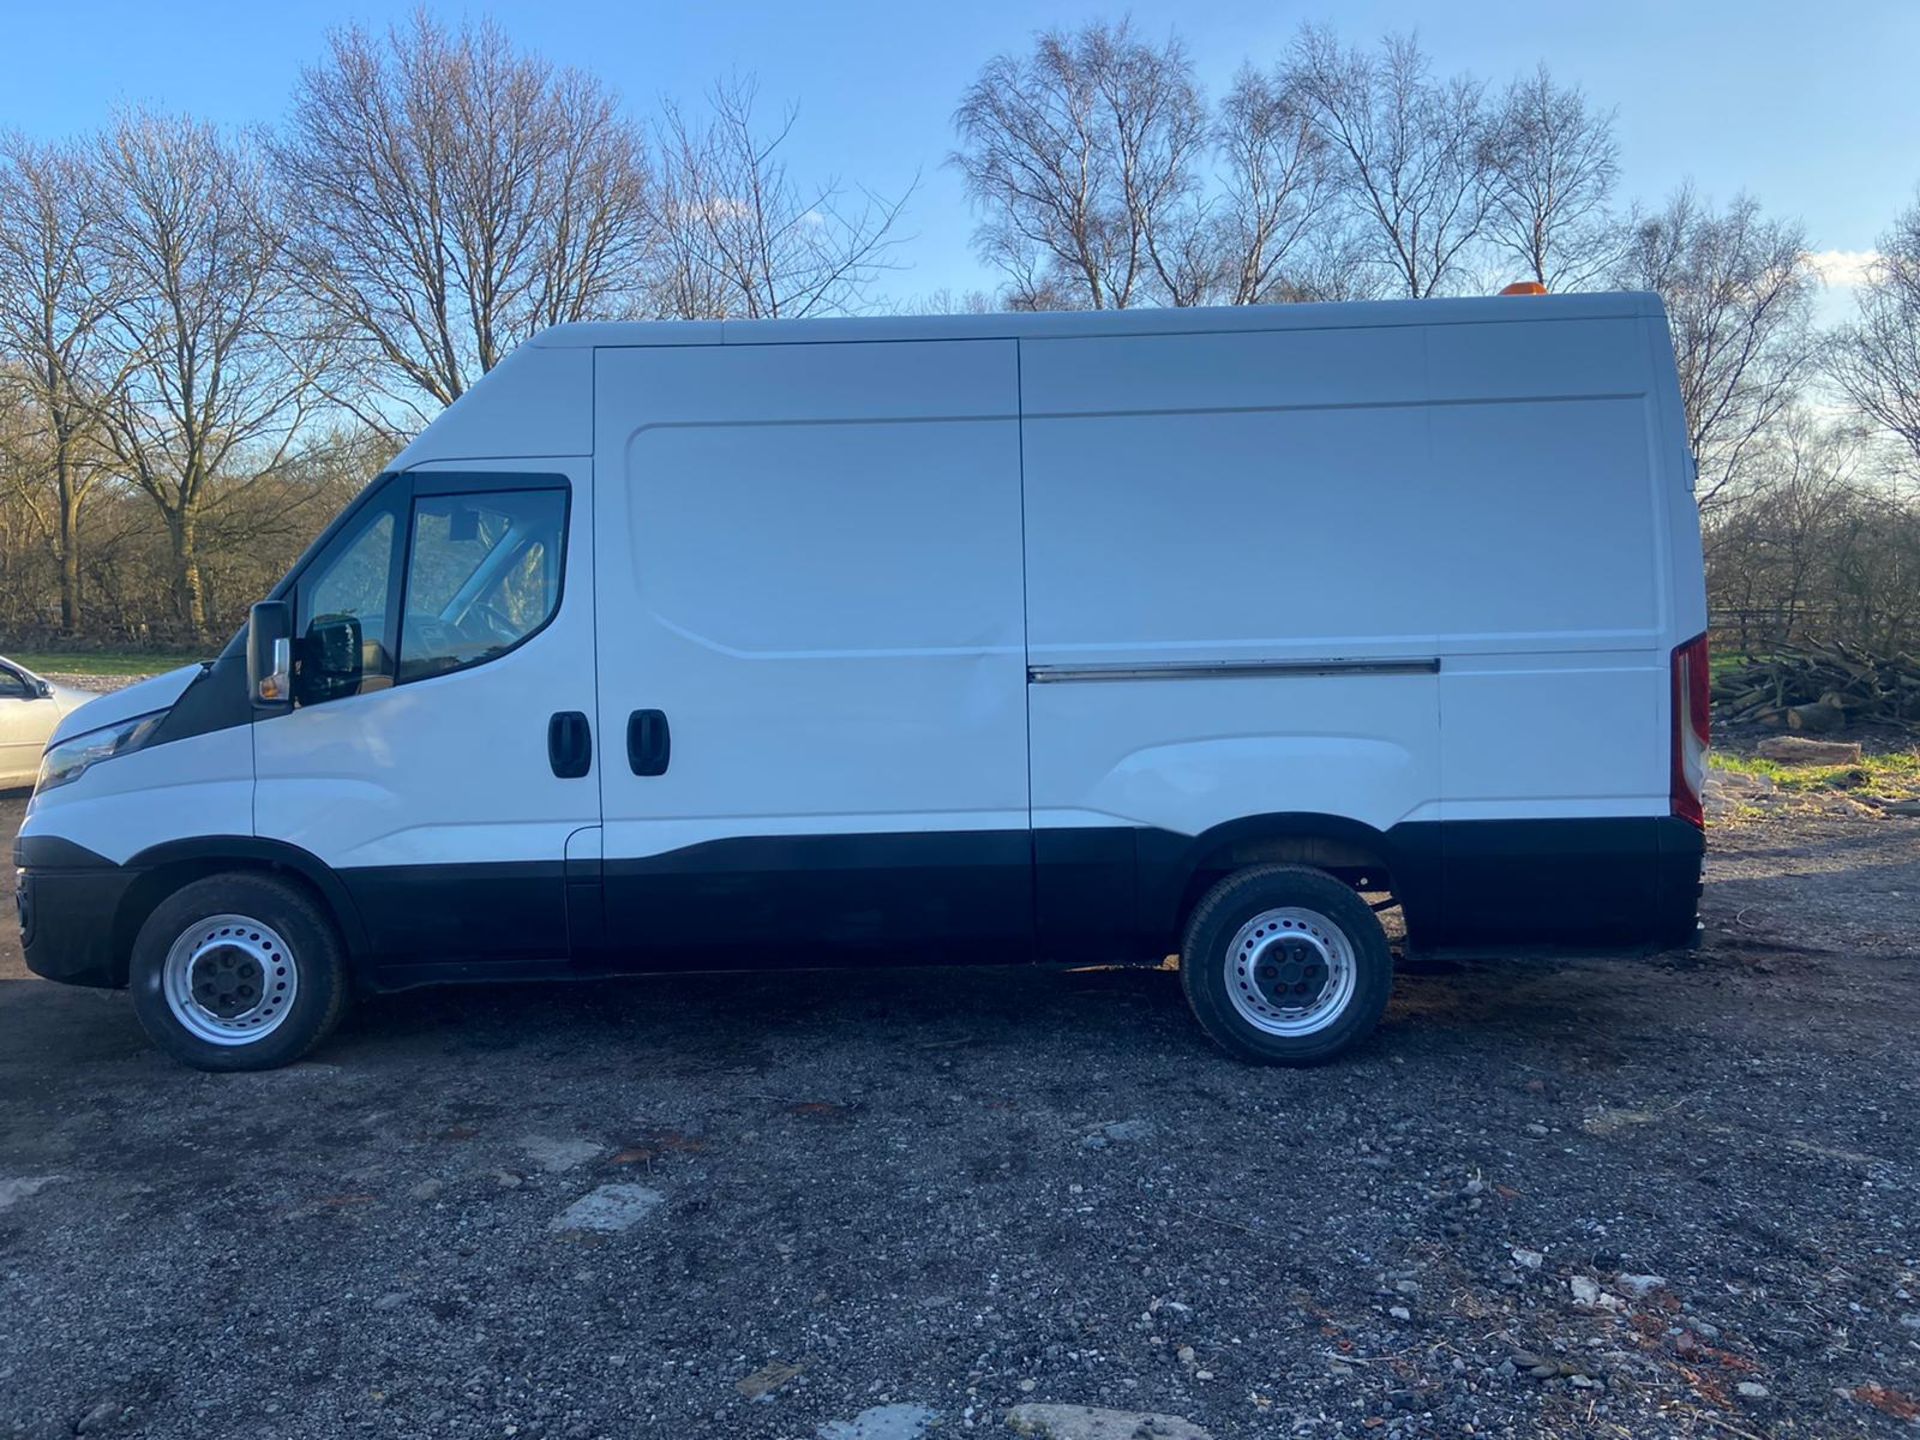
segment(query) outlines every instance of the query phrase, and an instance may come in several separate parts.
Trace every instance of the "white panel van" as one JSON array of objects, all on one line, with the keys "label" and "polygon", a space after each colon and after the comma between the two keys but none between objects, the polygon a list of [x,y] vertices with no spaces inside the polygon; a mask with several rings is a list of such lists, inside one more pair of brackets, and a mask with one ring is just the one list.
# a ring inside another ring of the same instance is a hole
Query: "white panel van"
[{"label": "white panel van", "polygon": [[1706,616],[1698,522],[1670,339],[1654,296],[1606,295],[1206,310],[793,322],[563,325],[528,342],[439,418],[319,538],[219,658],[96,700],[65,720],[49,746],[16,852],[27,962],[48,978],[130,989],[155,1041],[191,1065],[230,1070],[286,1063],[323,1038],[351,995],[437,981],[835,963],[1157,962],[1177,950],[1185,990],[1208,1035],[1249,1061],[1319,1061],[1364,1037],[1386,1006],[1393,961],[1377,911],[1398,905],[1410,949],[1669,946],[1693,936],[1701,870]]}]

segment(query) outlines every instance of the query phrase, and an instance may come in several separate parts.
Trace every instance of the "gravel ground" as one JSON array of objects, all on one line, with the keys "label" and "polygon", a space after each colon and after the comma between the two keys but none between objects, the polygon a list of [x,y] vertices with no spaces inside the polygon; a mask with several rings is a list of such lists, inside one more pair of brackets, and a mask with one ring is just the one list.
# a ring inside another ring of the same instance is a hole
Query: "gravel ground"
[{"label": "gravel ground", "polygon": [[1138,1433],[1234,1436],[1912,1436],[1920,1385],[1920,821],[1814,812],[1715,831],[1704,951],[1640,961],[1501,960],[1404,972],[1380,1035],[1351,1060],[1306,1073],[1244,1069],[1207,1048],[1166,972],[941,971],[736,977],[414,993],[365,1004],[314,1062],[262,1076],[208,1077],[165,1063],[142,1040],[125,999],[26,978],[9,926],[0,947],[0,1435],[570,1437],[1006,1435],[1013,1405],[1105,1405],[1187,1419]]}]

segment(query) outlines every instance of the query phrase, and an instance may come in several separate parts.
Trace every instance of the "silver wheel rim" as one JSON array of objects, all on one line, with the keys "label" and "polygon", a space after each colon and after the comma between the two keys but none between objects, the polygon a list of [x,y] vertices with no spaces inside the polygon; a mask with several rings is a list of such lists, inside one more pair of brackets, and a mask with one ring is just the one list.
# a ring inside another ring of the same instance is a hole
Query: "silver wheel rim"
[{"label": "silver wheel rim", "polygon": [[290,948],[275,930],[252,917],[223,913],[199,921],[180,934],[167,953],[162,980],[163,995],[171,1014],[193,1037],[215,1045],[234,1046],[256,1043],[273,1032],[288,1018],[298,992],[298,969]]},{"label": "silver wheel rim", "polygon": [[1265,1033],[1286,1038],[1316,1034],[1334,1023],[1351,1002],[1358,978],[1353,945],[1341,927],[1321,913],[1301,906],[1264,910],[1245,923],[1235,934],[1225,956],[1226,986],[1235,1010],[1244,1021]]}]

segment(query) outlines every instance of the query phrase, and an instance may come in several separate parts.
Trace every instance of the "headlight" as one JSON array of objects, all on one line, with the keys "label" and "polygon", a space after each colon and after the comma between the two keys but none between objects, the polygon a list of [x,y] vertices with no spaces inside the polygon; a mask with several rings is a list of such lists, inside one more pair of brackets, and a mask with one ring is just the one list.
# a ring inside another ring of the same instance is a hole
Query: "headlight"
[{"label": "headlight", "polygon": [[95,763],[140,749],[148,740],[168,711],[163,710],[129,718],[105,727],[74,736],[49,747],[43,755],[35,790],[39,794],[76,780]]}]

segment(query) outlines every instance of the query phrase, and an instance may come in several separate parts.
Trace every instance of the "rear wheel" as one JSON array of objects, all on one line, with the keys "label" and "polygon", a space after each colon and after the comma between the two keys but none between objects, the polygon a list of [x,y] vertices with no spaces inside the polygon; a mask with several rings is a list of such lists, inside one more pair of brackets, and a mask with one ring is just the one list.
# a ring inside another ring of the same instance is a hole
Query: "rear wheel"
[{"label": "rear wheel", "polygon": [[130,983],[136,1016],[155,1043],[188,1066],[215,1071],[258,1070],[287,1064],[305,1054],[332,1029],[344,1011],[348,994],[343,951],[329,918],[306,891],[271,876],[237,871],[194,881],[160,903],[141,928],[131,958]]},{"label": "rear wheel", "polygon": [[1306,1064],[1329,1059],[1356,1044],[1374,1028],[1385,1008],[1392,982],[1392,961],[1386,935],[1371,908],[1349,886],[1325,872],[1303,866],[1275,865],[1246,869],[1224,878],[1202,898],[1189,919],[1181,954],[1182,986],[1201,1026],[1216,1043],[1236,1057],[1257,1063]]}]

